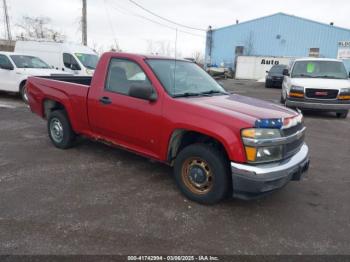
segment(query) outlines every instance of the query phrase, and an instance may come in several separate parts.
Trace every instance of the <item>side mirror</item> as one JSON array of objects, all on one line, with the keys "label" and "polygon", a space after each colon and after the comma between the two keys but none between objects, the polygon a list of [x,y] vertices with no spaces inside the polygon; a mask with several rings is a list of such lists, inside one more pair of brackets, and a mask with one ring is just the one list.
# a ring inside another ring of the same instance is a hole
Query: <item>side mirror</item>
[{"label": "side mirror", "polygon": [[14,69],[13,65],[9,64],[4,65],[6,64],[2,65],[0,65],[0,68],[6,70],[14,70]]},{"label": "side mirror", "polygon": [[150,101],[153,102],[157,100],[157,95],[154,89],[151,85],[143,84],[135,84],[131,86],[130,87],[129,92],[129,96],[136,98],[137,98]]},{"label": "side mirror", "polygon": [[284,69],[283,71],[283,75],[286,76],[290,76],[289,70],[288,69]]},{"label": "side mirror", "polygon": [[267,75],[269,72],[270,71],[266,71]]}]

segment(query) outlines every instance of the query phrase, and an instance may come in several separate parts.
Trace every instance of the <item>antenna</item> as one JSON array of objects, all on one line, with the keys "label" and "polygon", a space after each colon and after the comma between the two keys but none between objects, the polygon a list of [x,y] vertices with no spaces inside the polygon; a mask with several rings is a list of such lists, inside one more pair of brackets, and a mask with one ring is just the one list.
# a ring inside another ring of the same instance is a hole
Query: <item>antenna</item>
[{"label": "antenna", "polygon": [[8,12],[6,0],[3,0],[4,16],[5,27],[7,31],[7,37],[10,42],[12,39],[10,24],[10,22]]},{"label": "antenna", "polygon": [[177,55],[177,40],[178,34],[178,30],[176,27],[175,32],[175,53],[174,68],[174,72],[173,87],[173,94],[175,94],[176,82],[175,83],[176,79],[176,71]]}]

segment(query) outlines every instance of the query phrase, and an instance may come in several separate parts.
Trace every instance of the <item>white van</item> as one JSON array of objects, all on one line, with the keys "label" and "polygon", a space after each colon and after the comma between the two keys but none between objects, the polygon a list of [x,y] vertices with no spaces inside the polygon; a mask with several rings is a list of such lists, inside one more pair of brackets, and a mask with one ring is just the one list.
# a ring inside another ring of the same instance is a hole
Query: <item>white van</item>
[{"label": "white van", "polygon": [[92,76],[96,67],[97,63],[99,59],[98,55],[91,49],[85,46],[75,44],[65,43],[37,41],[17,41],[15,47],[15,52],[23,53],[35,56],[40,58],[49,64],[53,68],[70,73],[75,75],[82,76]]},{"label": "white van", "polygon": [[341,60],[322,58],[304,58],[302,59],[296,59],[291,65],[290,70],[286,69],[284,71],[284,80],[282,85],[281,102],[285,104],[288,107],[303,109],[307,109],[329,111],[336,112],[338,118],[346,118],[350,109],[350,83],[349,76],[343,63]]},{"label": "white van", "polygon": [[50,67],[49,65],[37,57],[33,56],[16,53],[8,52],[0,52],[0,91],[13,92],[20,93],[24,102],[27,102],[28,100],[26,93],[26,81],[29,76],[64,76],[71,75],[66,72],[59,71]]}]

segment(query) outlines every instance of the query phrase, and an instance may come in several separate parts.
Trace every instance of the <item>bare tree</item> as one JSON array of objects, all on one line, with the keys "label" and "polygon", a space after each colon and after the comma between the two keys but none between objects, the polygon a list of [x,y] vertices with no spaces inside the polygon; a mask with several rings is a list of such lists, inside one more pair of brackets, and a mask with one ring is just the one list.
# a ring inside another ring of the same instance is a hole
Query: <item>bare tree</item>
[{"label": "bare tree", "polygon": [[16,26],[20,28],[21,30],[20,37],[18,38],[25,39],[37,39],[57,41],[61,41],[65,39],[65,37],[63,34],[56,30],[51,27],[51,19],[47,17],[37,17],[23,16],[20,22]]},{"label": "bare tree", "polygon": [[122,49],[121,49],[119,44],[117,40],[115,39],[113,44],[111,45],[110,50],[110,51],[117,52],[122,52]]},{"label": "bare tree", "polygon": [[[147,53],[154,55],[169,56],[174,56],[175,54],[175,52],[174,43],[170,41],[162,40],[159,41],[147,40]],[[181,52],[177,51],[176,53],[176,57],[182,57]]]},{"label": "bare tree", "polygon": [[204,55],[199,51],[195,51],[192,53],[192,57],[197,64],[204,64]]}]

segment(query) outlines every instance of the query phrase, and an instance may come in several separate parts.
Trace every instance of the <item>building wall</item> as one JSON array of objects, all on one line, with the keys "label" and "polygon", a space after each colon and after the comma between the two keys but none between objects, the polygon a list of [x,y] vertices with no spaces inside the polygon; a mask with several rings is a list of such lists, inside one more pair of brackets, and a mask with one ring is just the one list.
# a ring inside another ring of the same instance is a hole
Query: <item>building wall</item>
[{"label": "building wall", "polygon": [[[277,56],[298,57],[309,56],[309,48],[320,48],[320,57],[337,58],[338,41],[350,40],[350,30],[340,28],[281,13],[277,14],[260,18],[239,24],[221,28],[212,31],[212,40],[211,63],[219,65],[224,62],[228,66],[233,66],[233,62],[235,58],[235,46],[245,46],[245,55]],[[208,47],[206,53],[206,61],[209,61]]]}]

